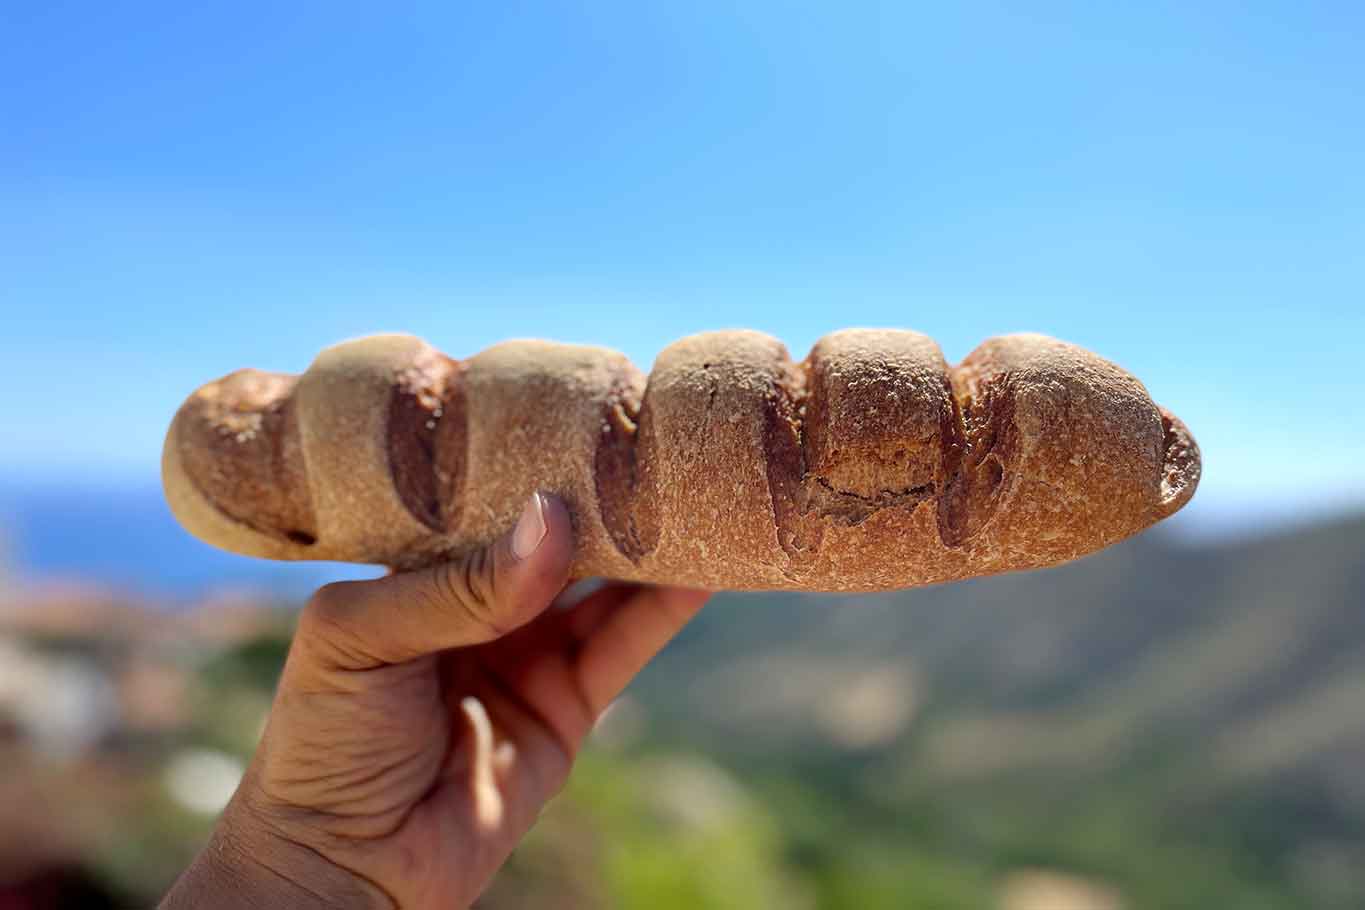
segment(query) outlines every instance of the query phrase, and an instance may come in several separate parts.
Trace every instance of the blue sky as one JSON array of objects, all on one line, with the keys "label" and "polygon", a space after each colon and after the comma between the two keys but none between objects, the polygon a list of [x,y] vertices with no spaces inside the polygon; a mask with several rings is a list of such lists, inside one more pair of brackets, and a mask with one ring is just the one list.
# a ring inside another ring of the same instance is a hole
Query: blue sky
[{"label": "blue sky", "polygon": [[1206,452],[1206,480],[1191,512],[1226,524],[1365,503],[1361,360],[1365,297],[1365,10],[1357,3],[943,4],[688,3],[321,4],[23,4],[0,31],[0,401],[0,472],[23,483],[154,483],[161,437],[173,409],[199,383],[243,365],[299,371],[323,345],[376,330],[409,330],[462,357],[507,337],[538,336],[619,347],[646,368],[661,347],[687,332],[731,326],[757,327],[783,338],[798,358],[821,333],[853,325],[913,327],[936,337],[954,361],[991,334],[1035,329],[1085,345],[1129,368],[1192,427]]}]

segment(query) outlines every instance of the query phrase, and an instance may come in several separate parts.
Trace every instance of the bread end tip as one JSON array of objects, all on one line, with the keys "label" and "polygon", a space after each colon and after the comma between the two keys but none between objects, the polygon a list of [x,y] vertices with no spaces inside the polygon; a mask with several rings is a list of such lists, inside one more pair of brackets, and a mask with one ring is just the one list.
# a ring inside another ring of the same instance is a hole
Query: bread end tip
[{"label": "bread end tip", "polygon": [[1193,496],[1200,480],[1202,469],[1202,460],[1199,447],[1192,434],[1183,422],[1167,409],[1159,407],[1163,430],[1162,474],[1160,490],[1161,494],[1157,509],[1157,519],[1163,519],[1182,509]]}]

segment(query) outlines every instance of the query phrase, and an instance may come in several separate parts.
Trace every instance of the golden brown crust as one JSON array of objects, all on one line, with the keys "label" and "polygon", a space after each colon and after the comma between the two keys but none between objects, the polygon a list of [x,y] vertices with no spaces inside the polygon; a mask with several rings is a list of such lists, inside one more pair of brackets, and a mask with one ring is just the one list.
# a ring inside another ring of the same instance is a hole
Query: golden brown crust
[{"label": "golden brown crust", "polygon": [[1200,479],[1202,464],[1199,448],[1191,433],[1181,420],[1164,408],[1159,408],[1163,427],[1163,468],[1160,504],[1157,511],[1158,518],[1165,518],[1182,508],[1192,497]]},{"label": "golden brown crust", "polygon": [[850,329],[823,337],[799,364],[776,338],[743,329],[685,337],[662,351],[647,378],[618,353],[602,348],[529,340],[505,341],[461,363],[406,335],[373,336],[327,349],[301,378],[243,371],[203,387],[183,405],[168,434],[162,473],[171,508],[191,532],[228,550],[279,559],[329,559],[417,568],[487,543],[509,528],[532,489],[558,494],[571,509],[577,541],[574,574],[731,589],[874,590],[898,588],[1064,562],[1130,536],[1185,505],[1199,481],[1199,448],[1181,421],[1154,404],[1139,381],[1113,364],[1078,347],[1036,334],[990,339],[951,369],[931,338],[905,330]]},{"label": "golden brown crust", "polygon": [[184,405],[179,416],[178,453],[185,475],[202,497],[229,517],[262,533],[309,546],[316,538],[315,518],[307,487],[292,394],[298,377],[243,369],[197,391]]}]

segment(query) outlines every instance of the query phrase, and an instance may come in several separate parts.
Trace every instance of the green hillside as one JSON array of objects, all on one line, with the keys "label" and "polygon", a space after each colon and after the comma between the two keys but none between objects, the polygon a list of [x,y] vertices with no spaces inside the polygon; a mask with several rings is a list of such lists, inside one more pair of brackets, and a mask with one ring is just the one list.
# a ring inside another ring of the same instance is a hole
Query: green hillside
[{"label": "green hillside", "polygon": [[1154,532],[1068,567],[876,597],[749,595],[720,597],[631,691],[650,723],[640,747],[688,749],[720,762],[758,794],[787,839],[786,861],[819,879],[829,906],[979,906],[1011,868],[1068,869],[1109,883],[1135,907],[1365,906],[1365,529],[1365,520],[1354,519],[1243,543],[1191,548]]},{"label": "green hillside", "polygon": [[[604,718],[570,783],[481,903],[492,910],[544,908],[996,908],[1000,910],[1134,910],[1138,908],[1360,908],[1365,893],[1365,517],[1237,543],[1195,546],[1154,531],[1067,567],[881,596],[719,595]],[[2,612],[0,758],[7,770],[0,793],[0,889],[30,873],[86,896],[38,906],[140,906],[153,901],[200,844],[216,811],[184,777],[227,779],[252,749],[288,639],[290,614],[258,603],[223,602],[173,617],[113,598],[66,595]],[[97,735],[56,721],[54,703],[104,724]]]}]

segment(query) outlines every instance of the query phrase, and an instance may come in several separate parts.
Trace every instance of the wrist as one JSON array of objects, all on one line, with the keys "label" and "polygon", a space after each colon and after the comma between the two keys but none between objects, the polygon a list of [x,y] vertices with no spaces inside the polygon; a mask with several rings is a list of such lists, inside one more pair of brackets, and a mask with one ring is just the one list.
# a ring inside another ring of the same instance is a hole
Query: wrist
[{"label": "wrist", "polygon": [[338,865],[309,846],[289,840],[255,819],[240,801],[240,792],[222,815],[207,844],[161,902],[160,910],[179,910],[192,907],[207,910],[268,907],[295,910],[338,908],[342,910],[390,910],[393,902],[370,882]]}]

